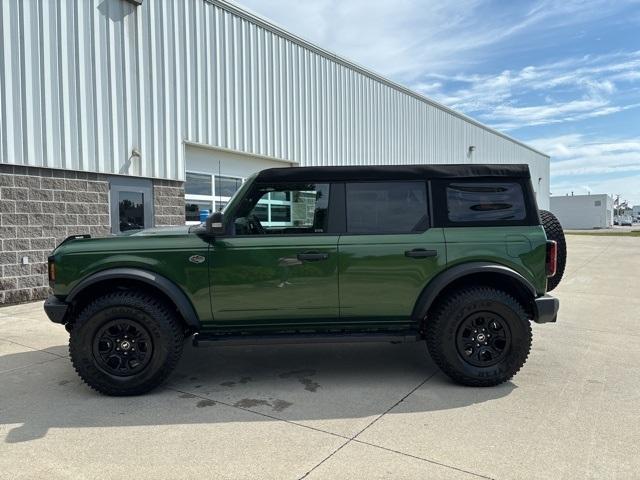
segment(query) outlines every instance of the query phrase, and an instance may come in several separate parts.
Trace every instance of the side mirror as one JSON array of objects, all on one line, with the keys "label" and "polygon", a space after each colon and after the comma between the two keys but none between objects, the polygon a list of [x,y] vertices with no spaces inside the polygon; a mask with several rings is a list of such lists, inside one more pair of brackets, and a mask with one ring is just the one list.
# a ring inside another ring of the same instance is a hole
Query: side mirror
[{"label": "side mirror", "polygon": [[221,235],[225,233],[224,222],[224,216],[222,212],[217,211],[213,213],[207,218],[206,223],[206,230],[208,234],[213,235]]}]

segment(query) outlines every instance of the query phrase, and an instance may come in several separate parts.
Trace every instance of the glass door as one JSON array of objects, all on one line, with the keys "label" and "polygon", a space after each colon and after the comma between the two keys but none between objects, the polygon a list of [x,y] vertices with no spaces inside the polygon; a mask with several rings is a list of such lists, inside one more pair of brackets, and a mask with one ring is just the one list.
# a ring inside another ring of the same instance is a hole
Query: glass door
[{"label": "glass door", "polygon": [[153,226],[153,187],[150,180],[124,177],[110,177],[110,197],[111,229],[113,234],[119,234],[149,228]]}]

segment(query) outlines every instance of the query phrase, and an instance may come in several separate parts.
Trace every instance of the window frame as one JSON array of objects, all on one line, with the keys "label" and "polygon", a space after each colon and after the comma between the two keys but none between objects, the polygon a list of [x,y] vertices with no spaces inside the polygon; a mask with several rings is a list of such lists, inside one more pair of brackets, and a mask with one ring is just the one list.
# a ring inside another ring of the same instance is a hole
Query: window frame
[{"label": "window frame", "polygon": [[[435,179],[432,181],[433,187],[433,195],[436,202],[445,207],[439,209],[435,212],[434,225],[447,228],[482,227],[527,226],[535,226],[540,224],[538,209],[530,179],[507,177],[468,177],[466,178],[457,178]],[[449,220],[449,216],[447,196],[447,187],[451,184],[466,184],[470,184],[491,183],[496,184],[507,183],[520,185],[522,192],[525,211],[525,218],[516,220],[499,220],[458,222]]]}]

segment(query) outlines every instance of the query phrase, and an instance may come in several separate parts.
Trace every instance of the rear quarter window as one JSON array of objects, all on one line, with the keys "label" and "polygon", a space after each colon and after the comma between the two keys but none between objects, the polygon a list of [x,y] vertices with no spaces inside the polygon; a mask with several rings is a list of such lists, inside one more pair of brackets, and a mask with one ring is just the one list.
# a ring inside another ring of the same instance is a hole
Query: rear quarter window
[{"label": "rear quarter window", "polygon": [[458,223],[463,224],[514,223],[525,221],[527,217],[527,209],[522,186],[516,182],[449,182],[445,189],[446,195],[448,222],[454,224]]}]

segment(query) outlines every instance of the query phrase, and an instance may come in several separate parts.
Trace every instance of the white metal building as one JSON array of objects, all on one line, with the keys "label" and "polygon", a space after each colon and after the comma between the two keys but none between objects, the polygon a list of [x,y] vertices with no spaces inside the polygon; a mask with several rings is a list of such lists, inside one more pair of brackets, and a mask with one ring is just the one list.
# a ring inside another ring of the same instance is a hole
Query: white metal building
[{"label": "white metal building", "polygon": [[608,228],[613,225],[613,213],[614,209],[612,196],[604,194],[597,194],[595,195],[582,195],[554,196],[550,198],[550,211],[557,216],[564,229],[591,229]]},{"label": "white metal building", "polygon": [[[529,163],[540,207],[548,207],[549,157],[522,143],[303,40],[223,0],[4,0],[0,4],[0,167],[5,188],[42,187],[28,208],[22,202],[30,199],[28,190],[2,191],[3,238],[12,240],[50,235],[52,239],[89,229],[93,234],[115,233],[132,226],[170,225],[185,221],[185,196],[188,220],[196,220],[199,209],[212,209],[223,204],[247,175],[263,168],[278,166],[444,163]],[[42,179],[64,177],[63,184]]]},{"label": "white metal building", "polygon": [[211,173],[217,172],[220,149],[241,153],[234,161],[250,156],[247,170],[285,164],[306,165],[491,162],[498,163],[529,162],[541,206],[547,206],[549,157],[459,114],[319,48],[225,2],[214,0],[144,0],[140,6],[126,0],[5,0],[1,3],[3,62],[0,78],[2,122],[0,130],[1,162],[6,163],[177,180],[184,180],[192,161],[198,165],[204,154],[198,144],[209,150]]}]

